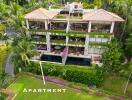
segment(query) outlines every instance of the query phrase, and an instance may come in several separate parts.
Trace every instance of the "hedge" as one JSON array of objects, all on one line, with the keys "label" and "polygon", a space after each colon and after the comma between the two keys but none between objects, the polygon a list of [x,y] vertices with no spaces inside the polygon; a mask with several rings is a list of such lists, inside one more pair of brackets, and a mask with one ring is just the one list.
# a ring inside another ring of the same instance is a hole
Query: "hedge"
[{"label": "hedge", "polygon": [[[97,67],[94,66],[90,67],[79,66],[73,65],[67,65],[55,64],[47,63],[43,63],[42,67],[43,66],[44,75],[55,76],[57,76],[69,81],[74,82],[85,84],[89,86],[100,86],[103,80],[103,77],[104,75],[101,69]],[[38,63],[33,63],[27,67],[27,71],[40,75],[41,75],[41,72],[40,67]]]}]

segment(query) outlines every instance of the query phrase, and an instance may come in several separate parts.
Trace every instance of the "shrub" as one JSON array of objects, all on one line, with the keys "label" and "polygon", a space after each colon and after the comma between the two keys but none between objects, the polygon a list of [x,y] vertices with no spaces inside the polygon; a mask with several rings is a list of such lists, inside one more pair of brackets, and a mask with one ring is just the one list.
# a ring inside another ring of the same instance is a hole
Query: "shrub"
[{"label": "shrub", "polygon": [[[42,64],[44,73],[47,77],[47,75],[52,76],[58,76],[64,79],[69,81],[74,82],[85,84],[89,86],[95,86],[93,85],[100,86],[103,80],[103,73],[101,69],[97,67],[86,67],[82,66],[68,65],[53,64],[49,63],[43,63],[43,66]],[[37,74],[41,74],[40,66],[38,64],[32,63],[34,64],[30,65],[27,71],[32,72]]]}]

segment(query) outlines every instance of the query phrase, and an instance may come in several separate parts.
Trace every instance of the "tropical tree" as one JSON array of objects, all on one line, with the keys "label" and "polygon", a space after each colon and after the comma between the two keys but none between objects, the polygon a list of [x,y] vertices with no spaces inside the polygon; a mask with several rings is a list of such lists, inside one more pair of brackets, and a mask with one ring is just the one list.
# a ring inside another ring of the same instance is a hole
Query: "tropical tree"
[{"label": "tropical tree", "polygon": [[130,33],[130,34],[126,40],[125,44],[126,48],[125,47],[125,52],[129,61],[132,61],[132,33]]},{"label": "tropical tree", "polygon": [[121,70],[121,65],[120,67],[121,63],[121,56],[122,58],[121,46],[119,46],[119,42],[118,44],[117,40],[113,39],[115,40],[111,40],[113,41],[108,45],[108,49],[102,54],[102,60],[104,68],[107,72],[117,72]]},{"label": "tropical tree", "polygon": [[6,28],[4,24],[0,24],[0,39],[3,39],[4,36],[4,32]]},{"label": "tropical tree", "polygon": [[14,65],[16,70],[18,70],[18,68],[24,69],[29,63],[30,65],[30,58],[36,54],[36,51],[34,43],[33,45],[30,39],[26,37],[22,34],[17,36],[16,35],[12,36],[14,37],[13,40],[12,47],[13,45],[12,50],[12,55],[11,60]]},{"label": "tropical tree", "polygon": [[6,71],[2,71],[1,75],[0,76],[0,88],[1,88],[5,87],[8,83],[8,82],[7,78],[8,74],[4,72]]},{"label": "tropical tree", "polygon": [[1,23],[8,24],[8,19],[10,15],[10,13],[9,6],[2,2],[0,4],[0,19]]},{"label": "tropical tree", "polygon": [[102,0],[94,0],[94,2],[93,2],[96,6],[100,8],[102,5]]},{"label": "tropical tree", "polygon": [[14,2],[15,3],[11,3],[10,10],[11,10],[10,21],[11,27],[13,27],[17,30],[20,31],[21,29],[24,25],[24,19],[23,14],[24,16],[24,11],[22,7],[16,3]]},{"label": "tropical tree", "polygon": [[120,24],[118,25],[118,29],[122,31],[118,32],[122,35],[120,35],[120,40],[124,40],[125,38],[123,37],[128,35],[128,33],[132,32],[132,0],[112,0],[109,5],[108,10],[109,10],[116,13],[121,16],[121,17],[125,19],[125,23],[124,24]]}]

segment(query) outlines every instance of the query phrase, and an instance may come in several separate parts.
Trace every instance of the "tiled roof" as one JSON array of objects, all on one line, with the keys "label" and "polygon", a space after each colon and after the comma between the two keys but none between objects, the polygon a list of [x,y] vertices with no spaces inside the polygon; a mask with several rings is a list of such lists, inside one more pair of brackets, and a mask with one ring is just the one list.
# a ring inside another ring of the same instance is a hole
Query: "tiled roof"
[{"label": "tiled roof", "polygon": [[51,12],[43,8],[38,8],[40,9],[37,9],[25,15],[26,20],[27,19],[31,19],[35,20],[39,19],[38,20],[51,19],[56,15],[57,15],[57,13]]},{"label": "tiled roof", "polygon": [[83,20],[97,21],[124,21],[122,18],[115,14],[107,11],[103,9],[97,9],[99,10],[95,10],[91,12],[85,13],[83,16]]}]

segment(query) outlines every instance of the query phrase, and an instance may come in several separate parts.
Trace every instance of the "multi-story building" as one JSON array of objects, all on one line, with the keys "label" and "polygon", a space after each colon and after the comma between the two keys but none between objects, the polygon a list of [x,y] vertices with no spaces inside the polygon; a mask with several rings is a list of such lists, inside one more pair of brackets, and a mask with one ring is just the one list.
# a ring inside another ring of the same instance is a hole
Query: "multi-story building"
[{"label": "multi-story building", "polygon": [[[29,35],[30,34],[33,39],[33,43],[37,44],[37,49],[39,53],[39,56],[32,58],[35,59],[39,59],[47,61],[56,62],[56,61],[65,64],[65,62],[68,63],[77,63],[81,64],[81,63],[85,62],[85,64],[94,63],[99,63],[101,59],[101,55],[106,49],[109,43],[114,35],[114,27],[116,23],[125,21],[122,18],[115,14],[111,12],[109,12],[103,9],[83,9],[83,7],[81,3],[77,3],[75,2],[71,4],[67,4],[64,8],[60,9],[51,9],[47,10],[43,8],[40,8],[33,11],[25,15],[26,25],[28,30],[27,34]],[[64,55],[64,57],[61,56]],[[69,48],[64,48],[67,47]]]}]

